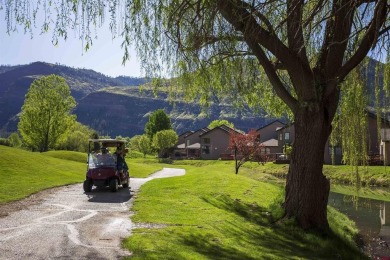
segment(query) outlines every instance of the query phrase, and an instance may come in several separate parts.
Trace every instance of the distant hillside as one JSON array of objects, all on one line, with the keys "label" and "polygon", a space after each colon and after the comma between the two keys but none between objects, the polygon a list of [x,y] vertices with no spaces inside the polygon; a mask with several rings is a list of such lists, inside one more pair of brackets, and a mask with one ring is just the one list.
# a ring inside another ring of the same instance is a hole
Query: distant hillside
[{"label": "distant hillside", "polygon": [[195,130],[207,126],[212,120],[219,119],[225,119],[233,123],[235,127],[241,130],[246,131],[260,127],[273,120],[268,118],[263,115],[256,115],[250,110],[239,110],[228,104],[213,104],[207,111],[203,111],[200,105],[196,103],[188,103],[177,101],[173,104],[169,102],[167,94],[161,92],[156,98],[151,90],[143,90],[141,93],[138,88],[113,87],[92,93],[80,100],[75,111],[79,122],[88,125],[97,130],[103,135],[109,135],[113,137],[118,135],[127,136],[131,136],[143,133],[145,125],[151,113],[160,108],[164,109],[170,116],[174,129],[180,134],[188,130]]},{"label": "distant hillside", "polygon": [[[218,104],[213,104],[207,111],[203,111],[200,105],[195,102],[189,104],[178,100],[173,104],[168,101],[167,94],[162,93],[156,98],[151,90],[140,91],[137,87],[149,81],[143,78],[133,78],[121,76],[116,78],[108,77],[92,70],[72,68],[60,65],[37,62],[26,65],[10,66],[0,66],[0,134],[13,132],[17,130],[18,114],[24,101],[24,97],[33,80],[43,75],[56,74],[65,78],[78,104],[74,112],[77,116],[78,121],[95,129],[102,135],[109,135],[113,137],[118,135],[127,136],[132,136],[136,134],[142,134],[150,113],[161,108],[169,114],[174,127],[178,134],[191,130],[196,130],[206,126],[214,119],[225,119],[233,123],[239,129],[245,131],[258,128],[274,120],[261,114],[257,114],[249,109],[239,110],[234,107],[228,101]],[[373,82],[372,63],[370,63],[366,72],[368,83]],[[368,92],[371,96],[370,100],[373,100],[372,84],[367,84]]]},{"label": "distant hillside", "polygon": [[77,69],[65,66],[40,62],[36,62],[27,65],[7,66],[0,66],[0,128],[7,132],[16,130],[17,122],[16,116],[19,112],[24,102],[24,98],[32,82],[36,79],[44,75],[56,74],[64,77],[71,89],[72,94],[77,101],[89,94],[106,87],[113,86],[128,86],[127,84],[133,86],[137,86],[146,79],[126,77],[112,78],[92,70],[84,69]]},{"label": "distant hillside", "polygon": [[189,130],[194,130],[206,126],[214,119],[226,119],[234,123],[237,128],[246,131],[252,128],[257,128],[269,121],[260,116],[255,116],[250,110],[244,111],[239,111],[231,106],[224,104],[215,104],[205,113],[197,103],[189,104],[182,102],[171,103],[167,101],[167,94],[160,94],[157,99],[151,91],[144,91],[140,93],[138,86],[149,81],[143,78],[134,78],[122,76],[114,78],[86,69],[77,69],[65,66],[40,62],[36,62],[27,65],[9,66],[0,66],[0,112],[0,132],[10,133],[17,130],[18,114],[24,101],[24,97],[33,80],[43,75],[56,74],[65,78],[78,104],[74,112],[77,116],[78,121],[95,129],[103,135],[109,135],[113,137],[118,135],[127,136],[132,136],[136,134],[142,134],[150,113],[160,108],[165,109],[170,116],[175,130],[179,133]]}]

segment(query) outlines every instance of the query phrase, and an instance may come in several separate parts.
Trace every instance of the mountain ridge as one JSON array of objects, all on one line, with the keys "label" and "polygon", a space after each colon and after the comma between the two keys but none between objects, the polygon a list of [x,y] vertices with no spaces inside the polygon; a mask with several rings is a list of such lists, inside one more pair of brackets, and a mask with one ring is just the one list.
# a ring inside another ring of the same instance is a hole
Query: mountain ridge
[{"label": "mountain ridge", "polygon": [[148,82],[149,79],[120,76],[113,78],[89,69],[77,69],[61,65],[42,62],[35,62],[26,65],[6,66],[0,66],[0,106],[5,109],[0,109],[0,134],[4,135],[17,130],[18,115],[24,102],[24,97],[33,81],[40,76],[54,74],[64,77],[71,90],[72,96],[77,100],[77,105],[74,111],[78,121],[96,130],[102,135],[109,135],[113,137],[118,135],[127,136],[142,134],[149,115],[157,109],[162,108],[169,114],[174,128],[179,134],[189,130],[196,130],[206,126],[214,119],[225,119],[235,124],[237,128],[245,131],[262,126],[272,120],[261,115],[257,115],[251,110],[240,111],[229,104],[213,104],[208,109],[208,113],[197,103],[188,103],[178,100],[171,102],[167,93],[159,93],[157,97],[152,90],[144,90],[140,91],[139,86]]}]

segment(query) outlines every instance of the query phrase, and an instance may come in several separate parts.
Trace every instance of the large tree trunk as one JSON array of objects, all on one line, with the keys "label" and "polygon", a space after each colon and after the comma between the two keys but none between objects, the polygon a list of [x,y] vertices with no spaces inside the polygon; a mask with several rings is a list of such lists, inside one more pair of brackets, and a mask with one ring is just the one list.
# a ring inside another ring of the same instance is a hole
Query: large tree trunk
[{"label": "large tree trunk", "polygon": [[324,148],[331,131],[331,122],[327,110],[315,103],[313,106],[307,106],[298,110],[295,114],[295,142],[294,140],[289,171],[287,177],[286,190],[284,206],[286,217],[295,217],[299,225],[305,229],[318,228],[324,231],[329,228],[327,217],[327,205],[330,186],[329,182],[322,173],[324,156]]}]

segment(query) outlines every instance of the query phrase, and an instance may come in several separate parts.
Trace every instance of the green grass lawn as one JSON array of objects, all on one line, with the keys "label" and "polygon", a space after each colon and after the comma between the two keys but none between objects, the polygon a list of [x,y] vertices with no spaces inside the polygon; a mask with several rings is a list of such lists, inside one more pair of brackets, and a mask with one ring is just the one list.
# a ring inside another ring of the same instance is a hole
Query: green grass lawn
[{"label": "green grass lawn", "polygon": [[[124,246],[133,252],[135,259],[314,259],[357,259],[364,258],[354,246],[353,239],[357,232],[353,223],[344,216],[331,208],[328,209],[329,222],[334,233],[324,237],[317,234],[304,232],[295,226],[292,221],[275,222],[282,214],[280,204],[283,200],[283,181],[280,177],[287,172],[287,166],[268,164],[264,166],[249,163],[244,165],[238,175],[234,175],[234,161],[177,161],[172,164],[159,164],[156,159],[127,158],[132,177],[144,177],[165,167],[184,168],[187,172],[186,176],[153,180],[143,185],[134,203],[132,221],[137,224],[147,223],[158,228],[141,228],[133,230],[133,235],[124,241]],[[0,203],[17,200],[43,189],[84,181],[86,164],[86,155],[82,153],[59,151],[43,153],[34,153],[18,149],[0,146],[0,176],[3,180],[0,184]],[[263,181],[272,182],[277,184],[267,183]]]},{"label": "green grass lawn", "polygon": [[0,177],[2,181],[0,183],[0,203],[3,203],[23,198],[28,196],[41,190],[57,186],[81,182],[85,179],[86,163],[66,159],[59,159],[52,156],[52,154],[48,156],[44,153],[34,153],[4,146],[0,146]]},{"label": "green grass lawn", "polygon": [[158,162],[156,159],[151,159],[136,158],[132,159],[126,159],[127,164],[129,168],[130,177],[142,178],[146,178],[147,177],[151,174],[160,170],[167,166]]},{"label": "green grass lawn", "polygon": [[[87,167],[87,157],[86,153],[82,153],[69,151],[52,151],[43,153],[31,152],[0,145],[0,177],[2,181],[0,183],[0,203],[4,203],[21,199],[39,191],[53,187],[76,183],[80,183],[84,180]],[[165,167],[154,160],[146,160],[138,158],[139,159],[127,159],[130,169],[131,177],[146,177],[150,174],[159,170]]]},{"label": "green grass lawn", "polygon": [[257,181],[241,175],[235,175],[231,162],[209,162],[183,161],[174,163],[176,167],[186,168],[187,172],[185,176],[150,181],[142,186],[133,207],[134,215],[131,221],[140,225],[146,222],[153,228],[141,228],[133,230],[133,235],[124,241],[124,246],[134,253],[131,259],[364,259],[353,244],[353,237],[357,231],[348,219],[331,208],[329,210],[329,221],[335,233],[323,238],[316,234],[304,232],[295,226],[292,221],[279,222],[273,223],[281,216],[282,212],[280,205],[283,199],[283,189],[279,186]]},{"label": "green grass lawn", "polygon": [[[390,191],[389,187],[390,179],[390,167],[379,166],[359,167],[359,176],[362,181],[362,185],[358,189],[354,182],[356,179],[356,174],[352,172],[353,168],[350,166],[342,165],[336,166],[328,165],[324,165],[323,172],[331,181],[331,191],[348,195],[357,195],[361,197],[381,200],[390,201]],[[282,164],[267,163],[264,165],[260,165],[257,163],[252,163],[248,162],[242,166],[238,174],[260,181],[270,182],[281,185],[285,185],[285,180],[288,170],[288,165]]]}]

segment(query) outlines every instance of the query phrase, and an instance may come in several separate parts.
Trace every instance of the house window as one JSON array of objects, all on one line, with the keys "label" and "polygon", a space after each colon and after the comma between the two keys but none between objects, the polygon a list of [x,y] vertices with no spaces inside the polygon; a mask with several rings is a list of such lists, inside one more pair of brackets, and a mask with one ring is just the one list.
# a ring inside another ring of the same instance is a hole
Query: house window
[{"label": "house window", "polygon": [[210,138],[203,138],[203,143],[206,144],[210,144]]},{"label": "house window", "polygon": [[270,154],[270,148],[268,147],[265,147],[261,148],[261,154]]},{"label": "house window", "polygon": [[290,139],[290,133],[288,132],[287,131],[284,135],[284,139],[287,141],[291,140]]},{"label": "house window", "polygon": [[190,144],[190,140],[186,140],[186,146],[189,146]]},{"label": "house window", "polygon": [[281,132],[279,135],[279,140],[282,141],[283,140],[283,136]]},{"label": "house window", "polygon": [[202,148],[202,154],[210,154],[210,146],[208,145],[203,145]]}]

